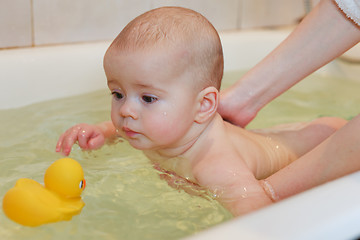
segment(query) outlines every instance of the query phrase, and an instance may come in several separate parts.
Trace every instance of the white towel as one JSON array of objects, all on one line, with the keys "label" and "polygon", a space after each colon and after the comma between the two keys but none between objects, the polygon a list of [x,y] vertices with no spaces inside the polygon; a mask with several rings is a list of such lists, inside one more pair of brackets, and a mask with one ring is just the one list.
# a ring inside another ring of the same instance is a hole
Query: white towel
[{"label": "white towel", "polygon": [[360,0],[335,0],[335,1],[341,10],[345,13],[347,17],[353,20],[356,24],[360,26]]}]

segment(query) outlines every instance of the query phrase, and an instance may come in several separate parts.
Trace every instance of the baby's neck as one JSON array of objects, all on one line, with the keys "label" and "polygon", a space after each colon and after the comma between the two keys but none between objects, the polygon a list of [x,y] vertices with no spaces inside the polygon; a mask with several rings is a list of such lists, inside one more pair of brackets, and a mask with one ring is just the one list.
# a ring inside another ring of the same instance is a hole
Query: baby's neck
[{"label": "baby's neck", "polygon": [[144,150],[145,155],[147,156],[152,160],[165,159],[163,160],[175,158],[183,155],[187,153],[193,146],[197,141],[199,138],[201,134],[200,132],[200,135],[196,136],[183,144],[175,147],[159,149],[155,150]]},{"label": "baby's neck", "polygon": [[143,151],[146,156],[155,164],[162,169],[168,171],[173,172],[182,177],[194,182],[192,174],[192,170],[193,164],[201,153],[206,150],[207,144],[207,138],[206,136],[215,123],[220,118],[222,122],[221,116],[215,116],[207,122],[200,126],[199,126],[194,130],[195,134],[193,134],[189,141],[185,141],[185,144],[176,147],[156,150]]}]

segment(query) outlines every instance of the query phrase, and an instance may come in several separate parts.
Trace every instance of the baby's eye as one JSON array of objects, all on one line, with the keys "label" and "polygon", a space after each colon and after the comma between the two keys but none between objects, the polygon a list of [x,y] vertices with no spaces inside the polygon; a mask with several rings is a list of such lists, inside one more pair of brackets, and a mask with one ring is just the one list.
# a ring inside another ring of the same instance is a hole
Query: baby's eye
[{"label": "baby's eye", "polygon": [[122,99],[123,98],[123,94],[122,94],[118,92],[114,91],[113,93],[112,91],[112,96],[113,94],[114,98],[118,99]]},{"label": "baby's eye", "polygon": [[157,98],[152,96],[144,95],[143,97],[142,95],[142,100],[147,103],[152,103],[158,100],[157,99]]}]

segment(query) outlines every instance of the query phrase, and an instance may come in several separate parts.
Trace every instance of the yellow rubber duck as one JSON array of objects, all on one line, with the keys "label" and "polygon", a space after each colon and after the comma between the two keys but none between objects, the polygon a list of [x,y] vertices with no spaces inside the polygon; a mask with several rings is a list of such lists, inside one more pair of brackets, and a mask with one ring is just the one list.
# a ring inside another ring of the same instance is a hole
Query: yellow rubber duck
[{"label": "yellow rubber duck", "polygon": [[6,193],[3,199],[3,209],[5,213],[9,218],[18,223],[27,226],[37,226],[48,223],[71,219],[73,215],[79,214],[85,205],[80,196],[86,185],[82,168],[78,162],[70,158],[63,158],[52,163],[45,173],[44,180],[45,187],[39,183],[31,179],[23,178],[18,180],[13,188]]}]

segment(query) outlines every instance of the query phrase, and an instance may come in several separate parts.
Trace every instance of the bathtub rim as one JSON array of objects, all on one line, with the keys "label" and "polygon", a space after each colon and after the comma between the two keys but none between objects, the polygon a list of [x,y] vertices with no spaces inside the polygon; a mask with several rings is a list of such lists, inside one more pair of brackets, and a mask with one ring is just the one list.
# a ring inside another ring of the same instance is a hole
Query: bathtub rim
[{"label": "bathtub rim", "polygon": [[[39,102],[87,93],[99,89],[106,89],[106,78],[104,73],[102,64],[103,56],[111,41],[99,41],[97,42],[83,43],[25,48],[4,49],[0,51],[0,74],[2,94],[0,96],[0,110],[21,107]],[[263,30],[251,31],[228,31],[220,33],[223,46],[225,71],[233,71],[239,69],[248,69],[254,65],[289,34],[290,29],[285,29],[280,31]],[[250,45],[259,45],[255,53],[251,53]],[[266,44],[260,44],[263,40],[266,35]],[[61,80],[49,82],[56,77]]]},{"label": "bathtub rim", "polygon": [[[82,94],[101,89],[106,89],[106,78],[103,69],[102,61],[105,51],[112,41],[99,41],[97,42],[35,47],[31,48],[22,48],[6,49],[0,50],[0,74],[2,95],[0,93],[0,110],[5,109],[16,108],[44,101]],[[224,71],[246,70],[251,68],[263,58],[283,40],[289,35],[293,27],[274,30],[264,30],[230,31],[220,32],[220,37],[223,45],[224,59]],[[360,80],[360,64],[352,64],[340,60],[334,61],[317,71],[322,74],[329,74],[335,76],[344,76],[350,79]],[[50,82],[55,76],[61,78],[61,81],[54,82]],[[63,66],[61,69],[57,66]]]}]

